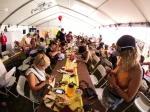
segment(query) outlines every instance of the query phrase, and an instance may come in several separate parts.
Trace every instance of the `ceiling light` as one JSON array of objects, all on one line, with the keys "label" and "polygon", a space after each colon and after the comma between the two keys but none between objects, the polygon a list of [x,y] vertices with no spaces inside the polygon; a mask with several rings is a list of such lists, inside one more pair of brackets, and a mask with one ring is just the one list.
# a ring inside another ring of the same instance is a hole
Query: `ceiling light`
[{"label": "ceiling light", "polygon": [[36,10],[40,11],[44,10],[50,7],[52,3],[53,2],[44,3],[46,2],[42,2],[38,4],[37,8],[31,10],[31,14],[32,14],[36,11],[38,11]]},{"label": "ceiling light", "polygon": [[8,12],[8,8],[2,8],[4,9],[0,9],[0,11]]}]

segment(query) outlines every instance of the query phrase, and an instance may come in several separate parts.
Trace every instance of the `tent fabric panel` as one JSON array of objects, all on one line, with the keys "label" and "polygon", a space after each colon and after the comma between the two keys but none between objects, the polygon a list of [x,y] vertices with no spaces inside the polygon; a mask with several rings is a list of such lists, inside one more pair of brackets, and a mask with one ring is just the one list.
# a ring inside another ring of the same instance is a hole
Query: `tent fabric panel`
[{"label": "tent fabric panel", "polygon": [[70,10],[60,7],[61,12],[63,12],[67,14],[72,15],[76,17],[89,23],[95,26],[100,25],[102,24],[99,23],[94,21],[88,17],[80,14],[76,12]]},{"label": "tent fabric panel", "polygon": [[37,22],[33,24],[32,25],[32,26],[36,26],[50,20],[56,18],[58,18],[59,15],[61,15],[61,13],[57,13],[53,15],[43,19],[38,21],[39,22]]},{"label": "tent fabric panel", "polygon": [[69,8],[69,2],[68,1],[70,0],[56,0],[57,5],[59,5]]},{"label": "tent fabric panel", "polygon": [[8,12],[7,13],[2,11],[0,11],[0,13],[1,15],[1,12],[3,12],[2,15],[4,15],[0,17],[0,23],[2,21],[10,14],[19,7],[23,4],[31,0],[1,0],[0,3],[1,1],[0,5],[0,9],[7,8],[8,8]]},{"label": "tent fabric panel", "polygon": [[83,1],[89,4],[90,4],[96,8],[97,8],[105,2],[108,0],[94,0],[94,3],[93,0],[77,0],[79,1]]},{"label": "tent fabric panel", "polygon": [[134,8],[134,5],[129,1],[131,0],[115,0],[115,3],[114,0],[109,0],[108,2],[101,7],[99,9],[105,12],[106,13],[116,21],[118,22],[116,23],[123,23],[134,22],[138,22],[145,21],[144,17],[141,14],[135,6]]},{"label": "tent fabric panel", "polygon": [[101,13],[100,12],[96,10],[95,12],[94,10],[94,14],[93,12],[90,17],[93,18],[95,18],[93,19],[99,22],[104,25],[115,24],[115,22]]},{"label": "tent fabric panel", "polygon": [[61,11],[59,9],[58,7],[53,7],[49,9],[41,12],[41,13],[36,14],[36,15],[31,17],[25,21],[20,24],[21,25],[25,25],[23,24],[29,25],[33,23],[38,20],[43,19],[41,18],[48,17],[50,15],[54,14]]},{"label": "tent fabric panel", "polygon": [[15,14],[13,14],[13,15],[8,18],[10,19],[8,19],[3,23],[6,24],[10,24],[17,25],[19,21],[21,21],[25,19],[26,19],[26,17],[21,15]]},{"label": "tent fabric panel", "polygon": [[133,0],[141,10],[144,15],[149,22],[150,20],[150,0]]},{"label": "tent fabric panel", "polygon": [[6,13],[2,11],[0,11],[1,18],[0,16],[0,22],[4,20],[4,18],[5,18],[11,13]]},{"label": "tent fabric panel", "polygon": [[81,13],[87,16],[89,16],[94,10],[94,9],[82,3],[78,2],[74,0],[71,0],[70,5],[70,7],[71,9]]}]

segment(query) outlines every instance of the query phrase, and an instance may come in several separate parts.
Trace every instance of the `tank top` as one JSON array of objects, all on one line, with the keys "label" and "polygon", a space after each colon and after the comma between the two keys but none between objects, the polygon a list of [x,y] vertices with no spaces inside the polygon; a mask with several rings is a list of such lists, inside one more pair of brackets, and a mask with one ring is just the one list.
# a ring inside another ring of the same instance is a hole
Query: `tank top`
[{"label": "tank top", "polygon": [[[115,75],[117,85],[122,89],[125,91],[127,90],[128,86],[128,81],[129,73],[125,71],[119,71],[119,68],[121,67],[115,67],[117,68],[113,71]],[[119,73],[119,74],[118,75],[118,73]]]}]

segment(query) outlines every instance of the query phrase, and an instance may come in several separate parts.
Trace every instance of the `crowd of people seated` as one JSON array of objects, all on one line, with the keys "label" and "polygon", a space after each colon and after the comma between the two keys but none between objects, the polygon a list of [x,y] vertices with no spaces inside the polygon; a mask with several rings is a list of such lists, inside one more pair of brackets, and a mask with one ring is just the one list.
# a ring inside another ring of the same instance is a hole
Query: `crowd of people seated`
[{"label": "crowd of people seated", "polygon": [[[74,46],[77,46],[76,53],[74,58],[77,63],[85,63],[89,72],[93,69],[91,68],[92,64],[92,52],[94,51],[96,55],[100,58],[104,58],[108,60],[112,63],[113,69],[106,69],[107,75],[107,83],[104,89],[102,98],[100,101],[101,103],[100,108],[102,108],[102,112],[105,112],[111,107],[115,109],[123,100],[127,102],[131,101],[135,96],[139,89],[144,72],[141,67],[143,65],[147,65],[149,66],[148,70],[144,73],[150,75],[150,62],[144,62],[144,59],[141,55],[141,59],[139,59],[140,55],[138,48],[136,44],[135,38],[129,35],[124,35],[118,39],[116,43],[113,43],[109,46],[103,42],[102,35],[96,40],[93,35],[89,38],[86,36],[73,36],[71,31],[66,35],[63,28],[57,33],[56,38],[51,41],[46,49],[46,44],[44,38],[40,38],[38,34],[34,34],[30,40],[30,33],[23,37],[20,44],[15,40],[15,47],[28,48],[28,51],[31,57],[34,58],[33,65],[28,69],[26,73],[30,89],[31,89],[34,98],[38,100],[43,93],[45,88],[47,84],[51,84],[55,78],[45,73],[45,69],[51,64],[55,64],[59,60],[64,59],[66,50],[70,49],[69,43],[70,44],[74,43]],[[43,52],[38,52],[39,49],[43,49]]]}]

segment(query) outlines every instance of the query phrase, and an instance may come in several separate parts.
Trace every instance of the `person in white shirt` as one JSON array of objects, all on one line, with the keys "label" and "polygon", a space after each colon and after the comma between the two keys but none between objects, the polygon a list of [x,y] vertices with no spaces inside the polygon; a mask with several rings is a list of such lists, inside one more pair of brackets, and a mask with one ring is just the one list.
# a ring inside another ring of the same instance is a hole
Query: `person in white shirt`
[{"label": "person in white shirt", "polygon": [[44,40],[45,39],[41,37],[40,40],[40,46],[44,48],[45,48],[46,44]]}]

